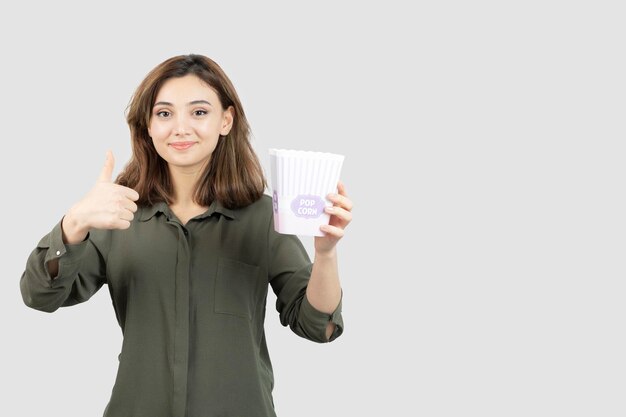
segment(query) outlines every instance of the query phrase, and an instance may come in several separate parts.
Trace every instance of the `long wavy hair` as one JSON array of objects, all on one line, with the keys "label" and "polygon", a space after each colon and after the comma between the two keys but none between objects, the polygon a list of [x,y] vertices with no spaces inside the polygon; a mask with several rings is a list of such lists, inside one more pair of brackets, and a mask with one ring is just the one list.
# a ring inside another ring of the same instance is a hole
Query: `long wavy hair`
[{"label": "long wavy hair", "polygon": [[173,202],[173,187],[166,161],[159,156],[148,133],[153,108],[158,92],[166,80],[191,74],[197,76],[216,92],[223,109],[233,106],[234,118],[232,127],[228,135],[220,137],[207,166],[197,182],[193,200],[198,204],[207,206],[217,199],[225,208],[234,209],[244,207],[258,200],[263,194],[266,184],[262,168],[250,142],[250,128],[241,103],[233,84],[218,64],[209,58],[201,55],[191,54],[173,57],[156,66],[144,79],[135,92],[128,106],[126,115],[131,134],[132,154],[131,158],[116,179],[116,183],[136,190],[141,198],[136,202],[140,205],[152,205],[157,202],[165,201],[169,204]]}]

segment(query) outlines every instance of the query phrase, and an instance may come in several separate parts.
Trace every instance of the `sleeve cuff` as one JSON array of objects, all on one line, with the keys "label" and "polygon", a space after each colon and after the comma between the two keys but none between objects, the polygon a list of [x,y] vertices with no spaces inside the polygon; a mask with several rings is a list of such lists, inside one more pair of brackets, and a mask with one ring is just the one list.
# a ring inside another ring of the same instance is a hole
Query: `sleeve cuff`
[{"label": "sleeve cuff", "polygon": [[89,235],[89,233],[83,241],[77,244],[66,244],[63,242],[62,227],[62,218],[54,227],[50,233],[39,242],[39,248],[48,248],[44,261],[47,262],[53,259],[59,258],[65,255],[74,258],[80,257],[86,248]]},{"label": "sleeve cuff", "polygon": [[342,302],[343,294],[335,310],[330,314],[319,311],[311,305],[305,293],[300,309],[301,318],[306,322],[311,324],[313,328],[320,329],[322,337],[321,340],[326,340],[326,328],[329,322],[335,324],[335,330],[328,340],[328,342],[332,341],[338,337],[343,333]]},{"label": "sleeve cuff", "polygon": [[66,244],[63,242],[62,227],[62,218],[54,227],[50,233],[39,242],[39,248],[48,248],[44,260],[45,264],[54,259],[58,259],[59,263],[59,272],[58,277],[52,280],[51,285],[59,284],[63,277],[62,271],[71,270],[80,260],[87,246],[89,235],[81,242],[77,244]]}]

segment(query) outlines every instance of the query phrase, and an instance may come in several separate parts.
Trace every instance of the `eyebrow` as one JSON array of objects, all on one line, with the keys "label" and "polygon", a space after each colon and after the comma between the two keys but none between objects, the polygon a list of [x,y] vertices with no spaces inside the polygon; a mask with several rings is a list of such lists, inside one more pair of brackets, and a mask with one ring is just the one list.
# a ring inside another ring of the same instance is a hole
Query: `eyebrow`
[{"label": "eyebrow", "polygon": [[[214,106],[211,103],[205,100],[195,100],[188,103],[188,105],[206,104],[210,106]],[[153,106],[153,108],[160,105],[167,106],[173,106],[173,103],[161,101],[156,103]]]}]

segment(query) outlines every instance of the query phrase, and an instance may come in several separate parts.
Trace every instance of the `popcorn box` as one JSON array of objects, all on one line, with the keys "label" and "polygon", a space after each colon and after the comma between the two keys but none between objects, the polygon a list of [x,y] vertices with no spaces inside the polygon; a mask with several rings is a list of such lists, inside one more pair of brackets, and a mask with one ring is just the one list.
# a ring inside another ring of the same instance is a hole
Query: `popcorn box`
[{"label": "popcorn box", "polygon": [[324,212],[325,206],[332,206],[331,202],[326,199],[327,194],[336,192],[344,156],[330,153],[295,150],[275,149],[269,149],[270,159],[271,181],[274,216],[274,228],[278,233],[308,236],[321,236],[325,235],[318,229],[321,225],[329,223],[330,215]]}]

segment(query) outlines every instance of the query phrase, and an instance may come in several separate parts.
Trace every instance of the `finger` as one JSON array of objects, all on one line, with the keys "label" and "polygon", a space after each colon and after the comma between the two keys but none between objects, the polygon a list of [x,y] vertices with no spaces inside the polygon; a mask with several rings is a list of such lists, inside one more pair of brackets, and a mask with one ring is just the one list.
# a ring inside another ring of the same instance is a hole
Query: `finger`
[{"label": "finger", "polygon": [[347,197],[346,191],[345,189],[345,185],[342,181],[338,181],[338,186],[337,186],[339,194]]},{"label": "finger", "polygon": [[98,181],[103,182],[112,182],[112,174],[114,166],[114,158],[112,152],[108,149],[106,156],[105,164],[104,165],[99,176]]},{"label": "finger", "polygon": [[131,224],[131,222],[130,221],[122,220],[118,220],[116,223],[114,228],[124,230],[130,228]]},{"label": "finger", "polygon": [[331,236],[340,239],[345,235],[345,231],[342,229],[338,227],[330,225],[322,225],[321,227],[320,225],[320,230],[326,234],[327,236]]},{"label": "finger", "polygon": [[336,217],[345,222],[348,223],[352,220],[352,213],[349,211],[337,206],[333,206],[331,207],[325,207],[325,212],[331,215]]},{"label": "finger", "polygon": [[123,208],[133,213],[134,213],[138,210],[138,206],[132,201],[128,199],[125,199],[122,203]]},{"label": "finger", "polygon": [[134,189],[127,187],[119,185],[118,186],[122,193],[122,195],[129,199],[133,201],[137,201],[139,199],[139,195]]},{"label": "finger", "polygon": [[134,219],[134,213],[129,210],[124,210],[119,214],[119,218],[120,220],[131,221]]},{"label": "finger", "polygon": [[345,209],[346,210],[351,211],[353,207],[353,203],[352,202],[347,196],[338,194],[330,193],[327,197],[328,200],[332,202],[335,206],[339,206]]},{"label": "finger", "polygon": [[118,216],[117,218],[109,220],[107,223],[102,225],[102,228],[107,230],[122,229],[126,229],[130,228],[131,220],[129,220],[123,219]]}]

